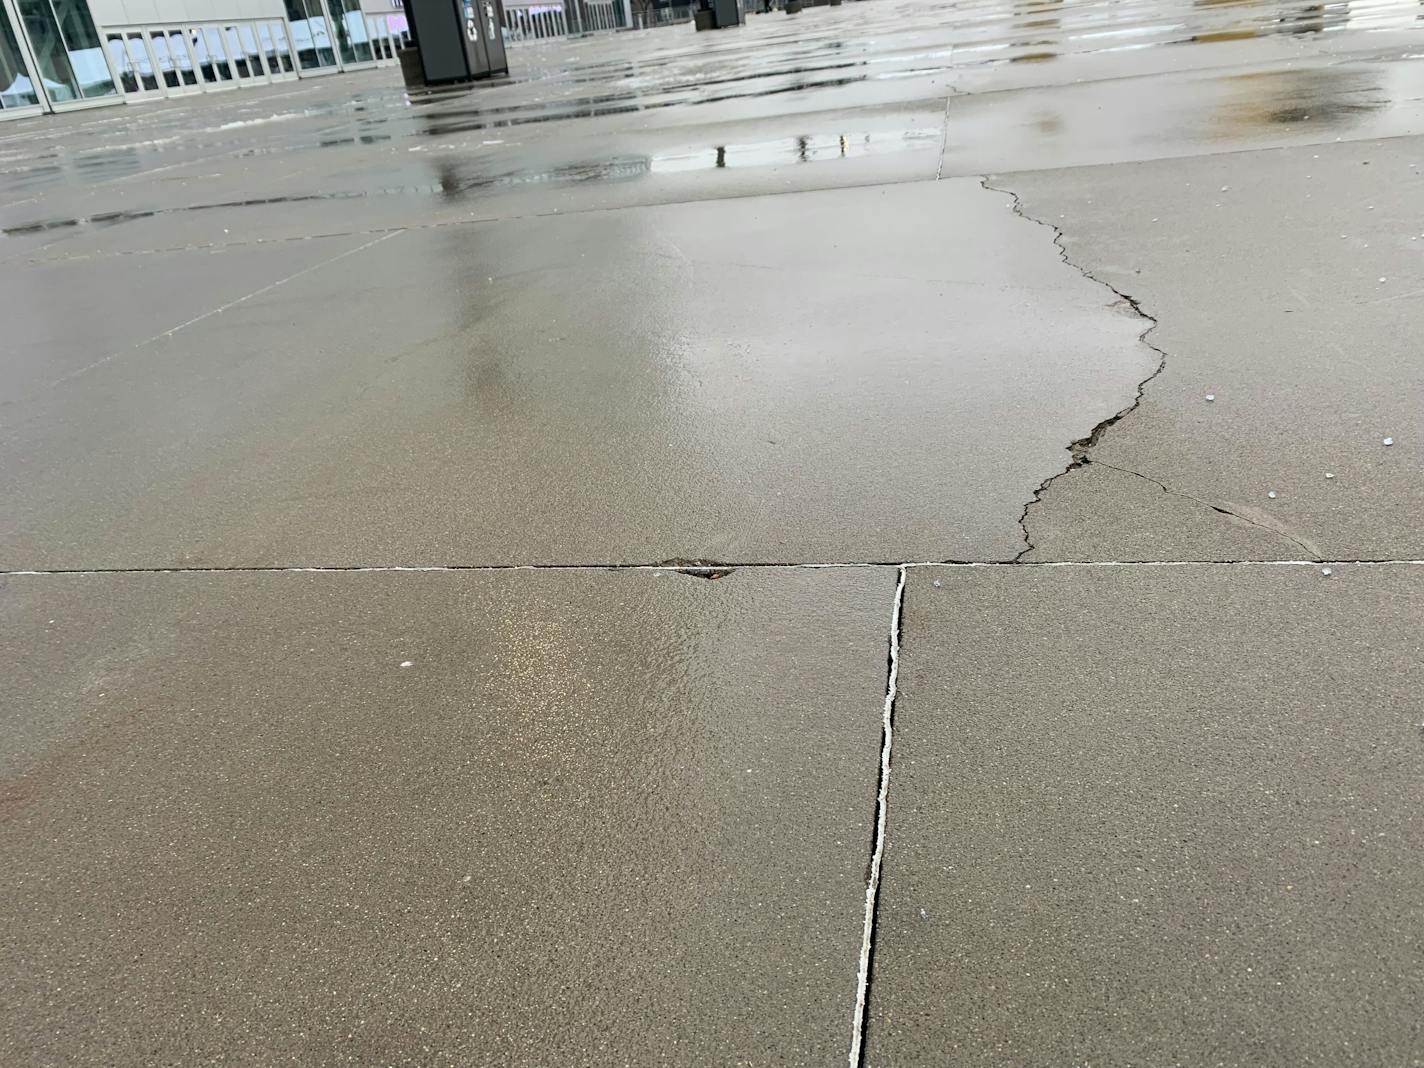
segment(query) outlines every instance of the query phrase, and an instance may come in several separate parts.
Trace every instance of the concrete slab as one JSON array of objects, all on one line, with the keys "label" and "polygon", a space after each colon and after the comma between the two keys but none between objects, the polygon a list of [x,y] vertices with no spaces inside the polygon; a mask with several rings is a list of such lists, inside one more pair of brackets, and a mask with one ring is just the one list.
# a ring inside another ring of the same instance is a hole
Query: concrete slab
[{"label": "concrete slab", "polygon": [[0,289],[0,318],[5,322],[5,346],[0,366],[3,377],[3,402],[10,406],[38,392],[50,390],[99,362],[117,358],[172,331],[185,329],[195,318],[242,301],[355,250],[367,240],[359,236],[319,238],[257,244],[235,242],[218,247],[122,256],[85,255],[43,263],[32,260],[6,268],[6,285]]},{"label": "concrete slab", "polygon": [[[631,125],[626,116],[485,129],[476,120],[413,113],[402,101],[383,100],[386,115],[315,119],[294,104],[265,118],[231,120],[269,123],[284,136],[254,135],[258,146],[246,145],[236,131],[183,136],[190,160],[182,163],[154,150],[151,161],[162,161],[162,175],[149,179],[149,169],[103,182],[57,189],[0,212],[9,237],[31,239],[36,228],[52,236],[47,255],[141,250],[576,211],[930,179],[937,175],[944,122],[943,95],[881,107],[771,115],[758,118],[674,126]],[[91,166],[118,150],[107,148],[85,157]],[[152,132],[158,142],[181,136],[165,128]]]},{"label": "concrete slab", "polygon": [[1358,63],[1320,59],[1313,63],[1274,64],[1153,76],[1149,86],[1114,80],[955,98],[949,110],[943,174],[965,174],[1059,168],[1201,155],[1260,148],[1424,133],[1424,72],[1418,62]]},{"label": "concrete slab", "polygon": [[1228,511],[1228,506],[1195,497],[1144,476],[1101,462],[1092,462],[1057,481],[1030,507],[1030,532],[1036,547],[1025,559],[1125,560],[1130,561],[1181,560],[1204,561],[1313,559],[1321,555],[1321,547],[1275,527],[1275,519],[1263,509],[1239,505],[1241,512]]},{"label": "concrete slab", "polygon": [[[1281,532],[1290,540],[1264,536],[1248,549],[1234,542],[1212,550],[1219,558],[1424,558],[1424,410],[1417,402],[1424,376],[1412,348],[1418,294],[1424,283],[1424,139],[1402,138],[1048,174],[1022,174],[991,180],[1022,195],[1022,211],[1061,227],[1069,259],[1139,302],[1159,323],[1150,340],[1167,353],[1165,371],[1148,385],[1142,405],[1104,434],[1090,456]],[[1140,490],[1111,501],[1086,496],[1044,504],[1045,526],[1031,508],[1028,529],[1037,550],[1029,559],[1114,560],[1199,558],[1205,545],[1198,533],[1181,525],[1161,494],[1143,496]],[[1053,484],[1044,498],[1067,491],[1081,470]],[[1230,517],[1203,513],[1201,519],[1220,528]]]},{"label": "concrete slab", "polygon": [[17,410],[0,467],[11,528],[0,535],[0,561],[11,568],[416,564],[653,563],[676,558],[765,562],[1010,559],[1024,547],[1018,518],[1035,485],[1062,466],[1062,446],[1126,404],[1157,356],[1138,341],[1142,320],[1060,259],[1049,230],[1014,216],[1009,198],[969,180],[731,200],[399,233],[72,379]]},{"label": "concrete slab", "polygon": [[401,1064],[752,1063],[826,1064],[843,1060],[849,1041],[874,806],[893,569],[739,571],[716,581],[658,572],[312,573],[41,576],[0,580],[5,660],[3,743],[0,1059],[8,1064],[364,1062]]},{"label": "concrete slab", "polygon": [[1329,578],[1309,564],[912,569],[906,589],[884,879],[880,888],[866,1064],[1376,1065],[1417,1063],[1421,1036],[1417,1005],[1424,992],[1424,792],[1424,740],[1417,694],[1424,685],[1424,565],[1340,565]]}]

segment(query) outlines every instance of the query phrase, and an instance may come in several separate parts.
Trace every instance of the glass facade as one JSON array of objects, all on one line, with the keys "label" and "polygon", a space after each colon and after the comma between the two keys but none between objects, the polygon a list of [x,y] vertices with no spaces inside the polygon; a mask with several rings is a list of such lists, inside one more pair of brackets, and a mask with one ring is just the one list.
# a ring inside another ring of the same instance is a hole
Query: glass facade
[{"label": "glass facade", "polygon": [[331,30],[321,5],[321,0],[285,0],[300,69],[309,70],[336,66],[336,56],[334,51]]},{"label": "glass facade", "polygon": [[258,23],[258,32],[261,48],[265,58],[269,74],[275,75],[292,73],[294,69],[284,29],[281,23],[273,21]]},{"label": "glass facade", "polygon": [[367,63],[374,60],[364,15],[357,0],[329,0],[330,9],[337,26],[337,36],[343,64]]},{"label": "glass facade", "polygon": [[37,105],[39,101],[28,67],[21,52],[15,33],[4,8],[0,6],[0,109],[11,109]]},{"label": "glass facade", "polygon": [[101,44],[85,0],[16,0],[21,20],[36,59],[45,92],[54,103],[114,95],[117,90],[111,77]]},{"label": "glass facade", "polygon": [[[290,19],[197,20],[187,25],[125,25],[96,27],[86,0],[0,0],[0,111],[52,107],[106,97],[140,99],[295,78],[303,71],[319,72],[355,66],[390,63],[406,37],[403,15],[366,15],[358,0],[283,0]],[[221,11],[225,0],[213,0],[214,10]]]}]

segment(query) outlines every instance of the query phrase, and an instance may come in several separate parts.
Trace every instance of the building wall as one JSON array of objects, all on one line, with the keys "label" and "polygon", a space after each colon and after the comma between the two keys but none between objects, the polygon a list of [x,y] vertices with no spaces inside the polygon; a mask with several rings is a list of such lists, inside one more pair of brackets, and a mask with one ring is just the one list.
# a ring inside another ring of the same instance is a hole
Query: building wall
[{"label": "building wall", "polygon": [[[86,0],[66,0],[67,22],[50,30],[54,47],[68,48],[68,70],[89,73],[71,85],[57,81],[53,62],[35,79],[31,44],[4,49],[0,62],[0,120],[42,110],[60,110],[106,103],[131,103],[216,90],[250,87],[346,69],[392,64],[408,30],[402,0]],[[11,0],[0,0],[0,12],[20,43],[29,41]]]},{"label": "building wall", "polygon": [[90,0],[90,9],[96,23],[103,27],[124,26],[143,26],[162,23],[180,24],[228,19],[286,18],[286,11],[283,0]]}]

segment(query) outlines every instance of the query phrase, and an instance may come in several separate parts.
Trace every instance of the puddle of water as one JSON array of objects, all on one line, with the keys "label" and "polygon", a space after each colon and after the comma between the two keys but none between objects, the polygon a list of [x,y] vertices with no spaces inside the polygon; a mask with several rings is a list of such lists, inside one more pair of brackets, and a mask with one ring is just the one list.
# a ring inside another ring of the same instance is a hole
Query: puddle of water
[{"label": "puddle of water", "polygon": [[937,130],[916,128],[850,135],[809,135],[751,143],[719,145],[700,150],[651,156],[630,154],[598,160],[578,161],[539,170],[519,170],[488,174],[463,168],[458,160],[443,160],[433,164],[434,185],[385,187],[377,190],[317,193],[237,200],[166,208],[122,210],[66,219],[39,221],[5,227],[0,234],[16,236],[78,226],[106,227],[155,216],[200,211],[394,195],[438,195],[448,198],[459,198],[482,189],[527,186],[554,186],[595,182],[621,182],[659,174],[825,162],[901,152],[938,149],[939,134]]},{"label": "puddle of water", "polygon": [[1233,95],[1219,115],[1231,134],[1245,137],[1258,133],[1262,127],[1306,122],[1331,126],[1346,125],[1387,107],[1391,101],[1376,73],[1336,68],[1250,72],[1232,76],[1225,81]]},{"label": "puddle of water", "polygon": [[938,148],[939,132],[927,129],[906,129],[874,134],[805,136],[752,143],[715,146],[708,150],[655,156],[649,161],[652,173],[673,173],[711,169],[775,166],[780,164],[815,162]]}]

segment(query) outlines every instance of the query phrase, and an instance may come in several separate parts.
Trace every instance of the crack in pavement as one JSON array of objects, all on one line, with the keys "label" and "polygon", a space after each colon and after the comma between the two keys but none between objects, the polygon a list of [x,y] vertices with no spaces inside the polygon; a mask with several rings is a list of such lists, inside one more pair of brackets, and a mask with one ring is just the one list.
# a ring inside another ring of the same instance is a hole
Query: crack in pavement
[{"label": "crack in pavement", "polygon": [[901,565],[898,570],[889,630],[887,662],[887,683],[882,714],[882,743],[876,799],[876,815],[867,880],[864,918],[848,1066],[852,1068],[861,1068],[864,1057],[864,1040],[870,989],[877,907],[885,843],[886,814],[892,755],[894,709],[898,695],[898,669],[902,633],[903,605],[908,565]]},{"label": "crack in pavement", "polygon": [[1085,459],[1082,465],[1093,464],[1140,478],[1159,487],[1164,492],[1187,499],[1202,505],[1222,515],[1238,519],[1252,526],[1276,535],[1291,542],[1306,551],[1314,560],[1320,556],[1320,550],[1288,533],[1222,506],[1168,486],[1158,480],[1139,472],[1098,460]]},{"label": "crack in pavement", "polygon": [[1087,452],[1096,445],[1107,430],[1140,406],[1148,384],[1166,369],[1167,353],[1148,339],[1148,335],[1158,326],[1158,319],[1143,310],[1138,300],[1096,276],[1085,267],[1070,260],[1064,243],[1062,230],[1051,222],[1028,215],[1023,211],[1021,197],[1011,189],[990,185],[989,176],[982,176],[978,179],[983,189],[1009,196],[1013,213],[1023,219],[1051,229],[1054,236],[1053,241],[1062,262],[1076,270],[1086,278],[1110,291],[1136,315],[1147,322],[1137,339],[1159,356],[1156,367],[1137,384],[1134,397],[1130,404],[1096,424],[1087,435],[1073,441],[1067,446],[1072,458],[1065,468],[1043,480],[1025,505],[1018,521],[1025,546],[1013,559],[1016,564],[1036,548],[1028,529],[1029,514],[1035,504],[1040,503],[1045,492],[1057,481],[1088,462]]}]

